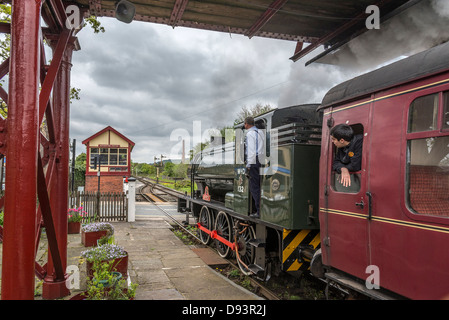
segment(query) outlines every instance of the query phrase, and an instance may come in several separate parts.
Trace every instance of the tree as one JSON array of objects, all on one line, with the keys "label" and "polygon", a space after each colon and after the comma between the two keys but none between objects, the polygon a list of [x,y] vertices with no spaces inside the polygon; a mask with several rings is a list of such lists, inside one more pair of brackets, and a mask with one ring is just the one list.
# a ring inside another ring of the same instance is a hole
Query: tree
[{"label": "tree", "polygon": [[174,177],[177,178],[187,178],[187,174],[188,164],[185,164],[181,163],[176,165],[175,164],[174,173]]},{"label": "tree", "polygon": [[[10,55],[10,50],[11,38],[10,34],[5,34],[0,37],[0,62],[6,60]],[[11,4],[0,4],[0,23],[11,23]],[[95,33],[105,32],[105,30],[95,16],[91,16],[86,18],[83,26],[89,24]],[[80,100],[80,93],[81,89],[73,87],[70,90],[70,103],[74,100]],[[7,113],[7,106],[5,102],[0,98],[0,115],[6,119]],[[4,81],[2,78],[0,85],[1,86]]]},{"label": "tree", "polygon": [[209,144],[209,142],[201,142],[194,146],[189,152],[190,157],[190,161],[193,160],[194,155],[200,152],[206,148]]},{"label": "tree", "polygon": [[270,104],[263,105],[259,103],[256,104],[256,105],[249,109],[245,106],[243,106],[241,111],[237,114],[237,118],[234,121],[234,125],[244,122],[245,118],[249,116],[255,117],[261,114],[265,113],[274,109],[274,108],[269,105]]},{"label": "tree", "polygon": [[[245,118],[249,116],[255,117],[257,116],[275,109],[268,104],[264,105],[259,103],[249,109],[244,105],[239,113],[238,111],[237,117],[234,121],[233,126],[226,126],[218,130],[221,134],[222,137],[225,137],[225,143],[234,141],[235,136],[235,131],[230,134],[226,135],[227,130],[233,130],[235,125],[239,124],[244,122]],[[189,151],[190,157],[191,162],[194,156],[194,155],[198,153],[208,147],[211,141],[206,141],[197,144]]]},{"label": "tree", "polygon": [[100,22],[96,19],[98,18],[94,16],[89,16],[91,17],[85,18],[85,22],[83,26],[85,26],[88,24],[90,24],[91,28],[93,29],[94,33],[104,33],[105,31],[104,27],[102,27]]},{"label": "tree", "polygon": [[151,165],[146,163],[141,163],[140,166],[139,172],[146,175],[154,174],[155,172],[154,166]]},{"label": "tree", "polygon": [[[3,34],[0,38],[0,60],[1,62],[7,59],[10,55],[10,44],[11,38],[10,34]],[[10,23],[11,19],[11,5],[1,4],[0,7],[0,23]],[[0,114],[3,118],[7,118],[7,106],[4,100],[0,98]],[[1,78],[0,83],[2,87],[5,80]]]},{"label": "tree", "polygon": [[86,165],[87,157],[86,153],[81,153],[81,154],[77,156],[75,160],[74,181],[75,191],[79,186],[83,186],[85,185],[85,181]]},{"label": "tree", "polygon": [[173,177],[174,175],[174,167],[175,165],[171,162],[166,162],[164,168],[163,175],[165,175],[169,177]]}]

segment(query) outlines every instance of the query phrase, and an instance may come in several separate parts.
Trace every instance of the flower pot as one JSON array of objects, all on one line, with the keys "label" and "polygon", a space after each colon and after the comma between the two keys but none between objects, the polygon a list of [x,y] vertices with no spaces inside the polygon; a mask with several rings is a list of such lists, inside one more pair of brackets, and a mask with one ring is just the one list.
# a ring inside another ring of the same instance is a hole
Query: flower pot
[{"label": "flower pot", "polygon": [[86,299],[87,295],[87,291],[86,291],[75,295],[68,300],[88,300]]},{"label": "flower pot", "polygon": [[78,234],[80,233],[81,223],[79,222],[68,222],[68,234]]},{"label": "flower pot", "polygon": [[[70,298],[69,300],[87,300],[87,291],[86,291],[79,293]],[[126,294],[128,291],[128,289],[126,288],[124,288],[122,292]],[[128,299],[130,300],[134,300],[135,298],[133,297],[131,298]],[[110,289],[105,289],[106,292],[110,291],[108,290]]]},{"label": "flower pot", "polygon": [[115,285],[122,277],[122,274],[119,272],[112,271],[111,273],[113,277],[111,281],[107,280],[99,280],[99,284],[102,284],[104,288],[108,288]]},{"label": "flower pot", "polygon": [[[111,271],[115,271],[121,273],[124,278],[126,279],[128,275],[127,276],[128,270],[128,254],[127,256],[120,258],[113,259],[112,262],[111,267]],[[93,269],[92,271],[93,263],[94,262],[91,262],[87,261],[86,266],[86,273],[89,278],[91,278],[93,274]],[[101,261],[104,262],[110,262],[110,260],[104,260],[106,261]]]},{"label": "flower pot", "polygon": [[97,240],[99,239],[107,234],[107,230],[95,231],[90,232],[86,232],[83,230],[81,230],[81,240],[82,244],[86,247],[95,246],[97,245]]},{"label": "flower pot", "polygon": [[[103,238],[97,240],[97,246],[102,246],[100,245],[109,244],[107,243],[111,244],[115,243],[114,240],[114,236],[109,236],[111,237],[104,238],[104,240],[102,240]],[[101,243],[102,242],[104,243]]]}]

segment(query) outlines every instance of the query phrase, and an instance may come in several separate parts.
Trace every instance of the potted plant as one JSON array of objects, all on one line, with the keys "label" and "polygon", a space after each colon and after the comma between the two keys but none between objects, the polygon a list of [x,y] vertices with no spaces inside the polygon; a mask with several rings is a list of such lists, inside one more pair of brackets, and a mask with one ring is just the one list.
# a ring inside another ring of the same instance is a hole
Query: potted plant
[{"label": "potted plant", "polygon": [[111,263],[96,260],[93,265],[93,277],[88,279],[86,291],[76,295],[69,300],[130,300],[134,299],[137,286],[137,284],[132,283],[128,286],[126,280],[122,278],[120,273],[111,271]]},{"label": "potted plant", "polygon": [[106,244],[115,244],[114,237],[113,235],[110,236],[106,235],[97,240],[97,244],[98,246]]},{"label": "potted plant", "polygon": [[69,209],[67,214],[68,216],[68,234],[79,234],[80,230],[81,222],[85,216],[86,217],[87,217],[87,213],[84,209],[82,205],[81,206],[77,208],[73,208]]},{"label": "potted plant", "polygon": [[104,262],[96,260],[93,265],[93,272],[92,277],[87,281],[92,281],[92,284],[98,287],[103,288],[109,288],[115,286],[122,277],[121,273],[116,271],[112,271],[113,262]]},{"label": "potted plant", "polygon": [[84,246],[88,247],[97,245],[97,240],[105,236],[109,237],[114,234],[114,228],[110,223],[106,222],[93,222],[95,223],[90,223],[82,226],[81,231],[81,241]]},{"label": "potted plant", "polygon": [[94,273],[96,263],[109,264],[110,268],[110,271],[114,271],[122,273],[123,278],[127,278],[128,266],[128,254],[123,247],[110,243],[106,243],[106,244],[95,247],[82,252],[81,256],[86,259],[86,273],[88,278],[92,277]]}]

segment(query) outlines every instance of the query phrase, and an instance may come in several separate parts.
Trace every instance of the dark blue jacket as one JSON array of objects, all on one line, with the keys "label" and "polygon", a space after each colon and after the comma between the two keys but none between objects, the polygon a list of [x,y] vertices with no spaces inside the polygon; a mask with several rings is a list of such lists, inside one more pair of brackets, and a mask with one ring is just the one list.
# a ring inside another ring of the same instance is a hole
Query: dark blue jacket
[{"label": "dark blue jacket", "polygon": [[334,160],[333,164],[333,168],[337,173],[341,173],[341,168],[346,167],[349,172],[355,172],[361,170],[362,153],[363,139],[363,135],[355,135],[348,146],[341,148],[337,149],[337,153]]}]

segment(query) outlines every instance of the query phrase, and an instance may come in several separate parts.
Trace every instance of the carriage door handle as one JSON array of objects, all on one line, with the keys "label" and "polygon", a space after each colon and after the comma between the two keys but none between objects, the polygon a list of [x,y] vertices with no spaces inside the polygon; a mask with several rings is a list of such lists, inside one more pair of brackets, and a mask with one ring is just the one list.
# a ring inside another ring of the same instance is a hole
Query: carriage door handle
[{"label": "carriage door handle", "polygon": [[363,209],[365,204],[364,203],[363,199],[362,198],[361,202],[356,202],[355,205],[361,208],[362,209]]}]

